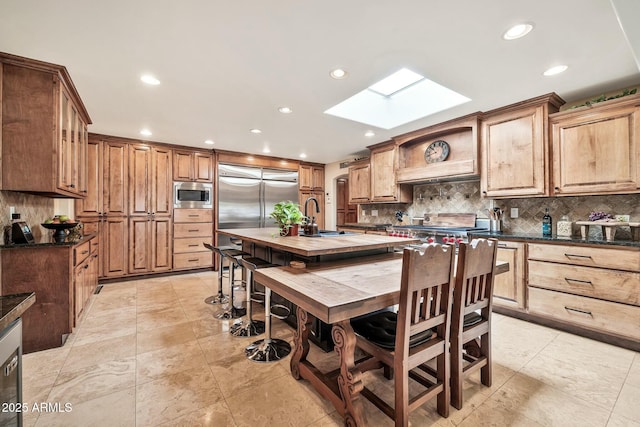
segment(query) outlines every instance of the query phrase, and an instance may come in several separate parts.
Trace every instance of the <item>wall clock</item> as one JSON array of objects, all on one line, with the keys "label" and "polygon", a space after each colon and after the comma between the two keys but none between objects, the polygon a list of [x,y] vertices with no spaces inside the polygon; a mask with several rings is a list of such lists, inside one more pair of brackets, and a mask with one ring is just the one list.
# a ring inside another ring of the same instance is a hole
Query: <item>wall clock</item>
[{"label": "wall clock", "polygon": [[446,160],[449,154],[450,150],[449,144],[443,140],[437,140],[428,145],[425,151],[425,161],[428,163],[433,163],[440,162]]}]

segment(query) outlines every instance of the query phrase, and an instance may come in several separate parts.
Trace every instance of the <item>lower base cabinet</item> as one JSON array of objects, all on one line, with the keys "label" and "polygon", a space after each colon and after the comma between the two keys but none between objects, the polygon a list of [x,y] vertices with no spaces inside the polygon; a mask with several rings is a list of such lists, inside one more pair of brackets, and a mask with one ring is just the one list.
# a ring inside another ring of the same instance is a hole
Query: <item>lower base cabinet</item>
[{"label": "lower base cabinet", "polygon": [[87,304],[97,285],[97,265],[99,261],[98,242],[97,237],[92,235],[86,237],[78,244],[39,245],[16,247],[5,247],[1,249],[2,282],[1,295],[30,292],[36,292],[36,302],[23,314],[23,352],[27,353],[62,346],[68,336],[80,322]]},{"label": "lower base cabinet", "polygon": [[525,308],[525,284],[524,280],[525,254],[525,244],[516,242],[512,242],[500,241],[497,256],[497,261],[504,261],[509,263],[509,271],[495,276],[494,281],[493,304],[496,306],[505,307],[523,311]]},{"label": "lower base cabinet", "polygon": [[212,209],[174,209],[173,242],[173,270],[181,270],[213,267],[213,252],[204,246],[204,243],[213,244],[213,213]]}]

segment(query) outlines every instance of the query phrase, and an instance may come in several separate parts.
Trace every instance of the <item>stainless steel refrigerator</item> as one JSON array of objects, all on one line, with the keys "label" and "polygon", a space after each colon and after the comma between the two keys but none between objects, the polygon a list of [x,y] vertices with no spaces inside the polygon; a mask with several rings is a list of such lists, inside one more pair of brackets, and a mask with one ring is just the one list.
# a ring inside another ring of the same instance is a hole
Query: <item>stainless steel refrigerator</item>
[{"label": "stainless steel refrigerator", "polygon": [[[269,216],[277,202],[285,200],[298,201],[298,172],[265,168],[220,164],[218,164],[218,228],[253,228],[276,227],[275,221]],[[227,236],[218,234],[218,245],[227,245],[231,242]]]}]

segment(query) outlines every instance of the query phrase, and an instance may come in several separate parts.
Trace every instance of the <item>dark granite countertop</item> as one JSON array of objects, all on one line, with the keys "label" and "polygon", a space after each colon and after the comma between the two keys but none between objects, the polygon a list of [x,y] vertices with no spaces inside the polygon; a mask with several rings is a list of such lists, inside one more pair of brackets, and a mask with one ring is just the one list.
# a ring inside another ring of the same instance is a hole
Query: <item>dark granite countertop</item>
[{"label": "dark granite countertop", "polygon": [[592,245],[615,246],[620,246],[640,248],[640,241],[624,240],[616,240],[612,241],[588,239],[583,239],[579,237],[570,237],[551,235],[553,236],[543,236],[542,234],[534,233],[521,233],[499,232],[470,232],[471,235],[479,237],[493,237],[506,240],[516,240],[534,242],[545,242],[566,243]]},{"label": "dark granite countertop", "polygon": [[384,230],[388,227],[392,225],[391,223],[383,223],[379,224],[373,223],[346,223],[348,224],[343,224],[336,227],[362,228],[360,229],[375,229]]},{"label": "dark granite countertop", "polygon": [[22,243],[18,244],[14,243],[4,244],[5,243],[0,244],[0,249],[32,248],[35,247],[58,246],[66,246],[70,247],[84,242],[90,240],[95,234],[88,234],[84,235],[82,239],[75,241],[67,241],[60,243],[56,243],[47,232],[47,235],[42,236],[33,243]]},{"label": "dark granite countertop", "polygon": [[30,306],[34,304],[36,300],[35,293],[25,293],[0,296],[0,333],[12,322],[22,315]]}]

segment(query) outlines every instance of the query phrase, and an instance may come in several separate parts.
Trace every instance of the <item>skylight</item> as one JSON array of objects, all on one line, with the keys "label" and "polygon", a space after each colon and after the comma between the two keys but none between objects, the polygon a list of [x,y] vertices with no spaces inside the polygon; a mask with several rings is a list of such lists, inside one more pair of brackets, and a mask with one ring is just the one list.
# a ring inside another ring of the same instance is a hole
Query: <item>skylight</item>
[{"label": "skylight", "polygon": [[421,75],[410,70],[403,68],[344,101],[328,109],[324,113],[385,129],[390,129],[427,116],[470,101],[470,99],[458,93],[428,79]]}]

